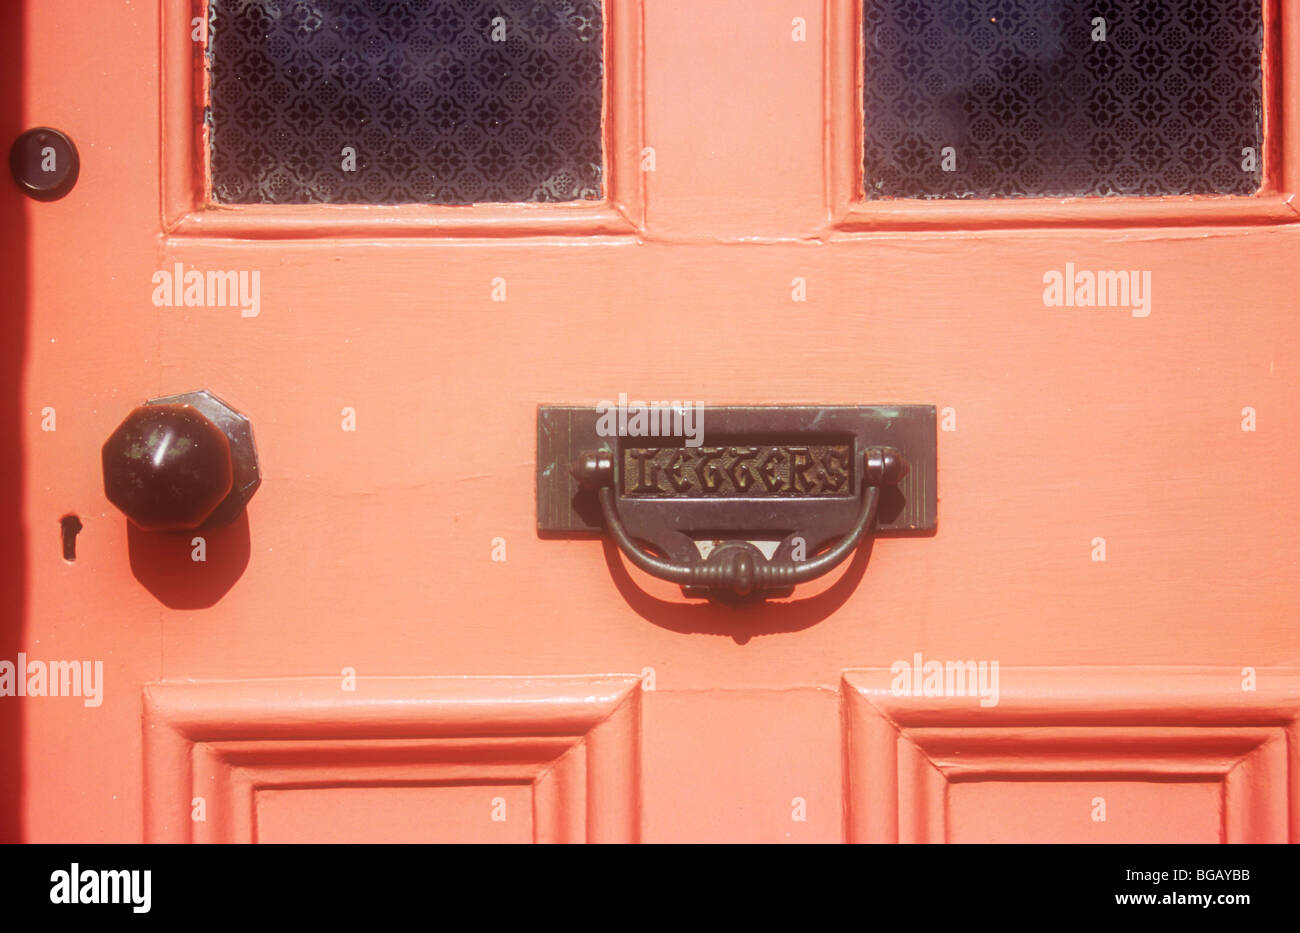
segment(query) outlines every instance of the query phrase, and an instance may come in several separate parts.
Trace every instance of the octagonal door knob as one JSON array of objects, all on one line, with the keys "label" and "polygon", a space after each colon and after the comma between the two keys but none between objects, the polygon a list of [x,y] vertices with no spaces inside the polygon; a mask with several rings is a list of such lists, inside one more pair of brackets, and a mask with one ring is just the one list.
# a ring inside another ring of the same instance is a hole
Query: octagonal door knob
[{"label": "octagonal door knob", "polygon": [[102,446],[102,466],[106,497],[134,524],[145,531],[182,532],[228,524],[239,516],[260,484],[260,472],[249,419],[210,392],[202,390],[178,395],[151,399],[131,411]]}]

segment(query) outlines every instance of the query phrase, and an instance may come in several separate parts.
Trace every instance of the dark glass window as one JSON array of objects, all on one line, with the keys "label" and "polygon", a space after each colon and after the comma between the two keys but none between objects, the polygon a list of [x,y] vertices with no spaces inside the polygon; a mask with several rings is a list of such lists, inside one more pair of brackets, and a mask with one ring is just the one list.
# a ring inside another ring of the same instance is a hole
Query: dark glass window
[{"label": "dark glass window", "polygon": [[1262,0],[864,0],[864,187],[867,198],[974,198],[1129,195],[1252,194],[1262,185]]},{"label": "dark glass window", "polygon": [[603,20],[599,0],[211,0],[209,30],[211,177],[213,200],[220,203],[470,203],[594,200],[602,197]]}]

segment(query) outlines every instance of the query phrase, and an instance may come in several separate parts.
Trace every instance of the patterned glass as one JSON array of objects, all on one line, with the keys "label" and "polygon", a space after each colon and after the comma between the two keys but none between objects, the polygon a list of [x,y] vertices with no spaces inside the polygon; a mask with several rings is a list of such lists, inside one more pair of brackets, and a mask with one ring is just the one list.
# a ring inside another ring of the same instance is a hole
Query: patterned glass
[{"label": "patterned glass", "polygon": [[981,198],[1126,195],[1253,194],[1261,185],[1262,104],[1261,59],[1263,38],[1261,0],[864,0],[864,186],[867,198]]},{"label": "patterned glass", "polygon": [[213,200],[220,203],[401,203],[552,202],[602,198],[603,20],[599,0],[211,0],[209,30],[211,177]]}]

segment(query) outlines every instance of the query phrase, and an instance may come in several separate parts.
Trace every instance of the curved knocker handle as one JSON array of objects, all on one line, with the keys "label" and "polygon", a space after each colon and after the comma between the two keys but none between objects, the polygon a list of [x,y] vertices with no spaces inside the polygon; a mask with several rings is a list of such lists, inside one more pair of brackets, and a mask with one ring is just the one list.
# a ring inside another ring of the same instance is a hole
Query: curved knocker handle
[{"label": "curved knocker handle", "polygon": [[882,486],[898,484],[908,472],[908,466],[896,449],[889,447],[870,447],[863,452],[861,503],[855,523],[845,537],[827,551],[807,561],[769,561],[754,546],[746,542],[727,543],[717,547],[701,563],[679,564],[653,556],[633,541],[619,517],[616,505],[612,454],[606,451],[585,454],[574,466],[574,474],[582,485],[596,490],[604,522],[614,540],[635,566],[655,577],[687,587],[703,588],[713,595],[727,595],[738,598],[760,597],[767,591],[787,590],[797,584],[810,581],[830,571],[854,551],[874,522]]}]

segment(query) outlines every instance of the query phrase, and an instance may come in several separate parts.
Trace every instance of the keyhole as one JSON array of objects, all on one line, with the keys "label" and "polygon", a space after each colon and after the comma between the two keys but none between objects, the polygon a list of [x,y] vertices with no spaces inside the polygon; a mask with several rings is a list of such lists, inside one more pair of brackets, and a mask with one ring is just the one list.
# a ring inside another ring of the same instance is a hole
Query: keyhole
[{"label": "keyhole", "polygon": [[76,538],[83,526],[81,521],[76,514],[67,514],[60,519],[63,559],[70,562],[75,561],[76,557]]}]

